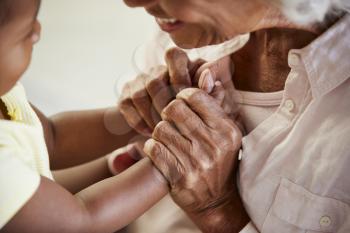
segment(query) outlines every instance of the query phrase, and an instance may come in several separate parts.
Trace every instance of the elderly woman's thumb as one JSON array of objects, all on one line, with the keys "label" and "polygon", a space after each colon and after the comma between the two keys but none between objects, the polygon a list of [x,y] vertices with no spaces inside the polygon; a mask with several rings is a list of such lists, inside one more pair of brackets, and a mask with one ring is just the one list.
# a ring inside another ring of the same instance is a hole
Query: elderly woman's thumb
[{"label": "elderly woman's thumb", "polygon": [[216,99],[217,102],[221,105],[222,105],[225,97],[225,90],[221,82],[219,81],[215,81],[216,79],[213,75],[213,73],[209,70],[211,69],[205,69],[202,73],[199,80],[198,84],[199,88],[203,90],[209,94]]},{"label": "elderly woman's thumb", "polygon": [[[225,57],[220,59],[216,61],[208,63],[206,63],[199,68],[195,74],[193,81],[194,84],[198,83],[199,88],[203,89],[209,93],[211,92],[215,82],[220,81],[226,89],[232,89],[233,85],[232,80],[232,76],[234,72],[234,68],[230,58],[231,57],[227,56]],[[211,78],[208,77],[211,76]]]},{"label": "elderly woman's thumb", "polygon": [[203,90],[209,94],[213,91],[214,88],[215,78],[210,70],[211,69],[205,69],[202,73],[199,79],[198,83],[198,87]]}]

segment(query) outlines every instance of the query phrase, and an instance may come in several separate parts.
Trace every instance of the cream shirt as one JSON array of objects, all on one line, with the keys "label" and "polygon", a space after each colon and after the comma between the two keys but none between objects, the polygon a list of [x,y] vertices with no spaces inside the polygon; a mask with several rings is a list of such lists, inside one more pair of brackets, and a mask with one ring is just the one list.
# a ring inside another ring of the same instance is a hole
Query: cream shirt
[{"label": "cream shirt", "polygon": [[286,83],[282,102],[277,111],[264,121],[243,139],[242,161],[240,165],[239,178],[240,193],[252,222],[240,233],[316,233],[320,232],[339,233],[350,233],[350,75],[350,15],[345,15],[342,19],[307,47],[300,50],[291,50],[289,56],[289,63],[291,70]]},{"label": "cream shirt", "polygon": [[0,229],[15,215],[32,196],[38,188],[40,181],[40,174],[52,180],[52,175],[49,168],[49,158],[44,138],[42,126],[37,116],[31,107],[28,102],[23,88],[21,84],[17,84],[13,89],[1,98],[5,104],[11,117],[11,121],[7,120],[0,120]]},{"label": "cream shirt", "polygon": [[282,100],[283,96],[283,91],[267,93],[250,92],[244,91],[235,90],[234,95],[235,101],[239,108],[238,110],[241,117],[242,118],[246,133],[250,133],[252,131],[261,123],[275,112],[280,104]]}]

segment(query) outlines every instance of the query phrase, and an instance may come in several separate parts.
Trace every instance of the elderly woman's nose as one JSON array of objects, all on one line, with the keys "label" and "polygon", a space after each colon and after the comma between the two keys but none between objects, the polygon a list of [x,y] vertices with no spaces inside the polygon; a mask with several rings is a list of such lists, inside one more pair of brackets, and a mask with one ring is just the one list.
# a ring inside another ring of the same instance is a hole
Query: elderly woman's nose
[{"label": "elderly woman's nose", "polygon": [[130,7],[146,7],[158,2],[158,0],[124,0],[125,4],[129,6]]}]

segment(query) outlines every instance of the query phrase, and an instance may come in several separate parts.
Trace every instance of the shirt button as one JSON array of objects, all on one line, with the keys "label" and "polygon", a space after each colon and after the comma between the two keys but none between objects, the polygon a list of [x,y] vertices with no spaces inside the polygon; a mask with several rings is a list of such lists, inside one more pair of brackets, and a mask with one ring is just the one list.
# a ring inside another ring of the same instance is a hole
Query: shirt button
[{"label": "shirt button", "polygon": [[290,110],[290,112],[294,110],[295,106],[294,102],[290,99],[289,99],[285,101],[285,107],[289,112]]},{"label": "shirt button", "polygon": [[300,62],[300,58],[298,54],[290,54],[288,57],[288,62],[290,66],[298,66]]},{"label": "shirt button", "polygon": [[320,221],[320,225],[323,227],[329,227],[331,224],[331,218],[328,216],[324,216],[322,217],[321,217]]},{"label": "shirt button", "polygon": [[242,160],[243,152],[241,148],[239,151],[238,160],[241,161]]}]

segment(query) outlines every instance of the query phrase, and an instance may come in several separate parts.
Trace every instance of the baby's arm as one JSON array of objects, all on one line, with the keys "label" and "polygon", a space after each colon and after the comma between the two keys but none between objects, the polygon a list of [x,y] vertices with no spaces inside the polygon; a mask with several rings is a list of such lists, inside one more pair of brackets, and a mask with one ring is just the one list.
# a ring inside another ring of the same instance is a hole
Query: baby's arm
[{"label": "baby's arm", "polygon": [[49,232],[56,233],[110,233],[122,228],[138,217],[168,193],[168,184],[156,168],[154,168],[150,160],[147,157],[120,175],[107,179],[89,187],[74,196],[55,183],[45,178],[41,178],[41,183],[38,189],[34,195],[6,226],[2,230],[2,232],[19,232],[23,233],[30,232],[44,233]]},{"label": "baby's arm", "polygon": [[65,169],[53,171],[55,181],[61,185],[69,191],[74,194],[84,189],[93,184],[117,174],[121,173],[133,165],[143,157],[143,143],[141,142],[137,144],[132,144],[119,149],[115,151],[108,155],[88,163],[73,167]]},{"label": "baby's arm", "polygon": [[44,128],[45,138],[50,157],[50,166],[52,170],[62,169],[82,164],[102,157],[113,151],[130,143],[133,139],[140,134],[130,128],[117,107],[106,109],[102,109],[62,113],[49,118],[47,117],[36,108],[32,106],[39,118]]},{"label": "baby's arm", "polygon": [[88,163],[73,167],[61,170],[57,170],[52,172],[54,177],[55,182],[56,182],[72,193],[74,194],[98,182],[108,178],[112,176],[112,174],[109,169],[107,163],[107,158],[106,156]]}]

